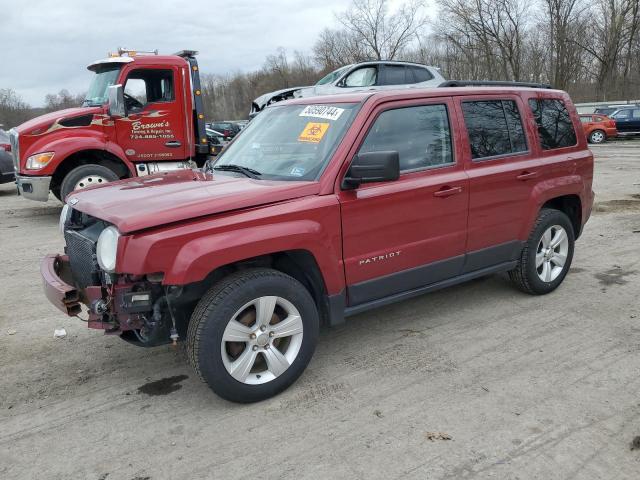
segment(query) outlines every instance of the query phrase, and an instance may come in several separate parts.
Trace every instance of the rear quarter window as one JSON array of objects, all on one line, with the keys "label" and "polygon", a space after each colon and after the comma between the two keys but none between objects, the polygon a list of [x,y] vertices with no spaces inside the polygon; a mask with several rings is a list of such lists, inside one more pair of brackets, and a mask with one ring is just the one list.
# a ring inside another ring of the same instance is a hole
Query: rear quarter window
[{"label": "rear quarter window", "polygon": [[556,99],[530,99],[529,104],[537,125],[539,138],[542,148],[546,150],[567,147],[576,145],[577,141],[577,137],[568,111],[563,101]]}]

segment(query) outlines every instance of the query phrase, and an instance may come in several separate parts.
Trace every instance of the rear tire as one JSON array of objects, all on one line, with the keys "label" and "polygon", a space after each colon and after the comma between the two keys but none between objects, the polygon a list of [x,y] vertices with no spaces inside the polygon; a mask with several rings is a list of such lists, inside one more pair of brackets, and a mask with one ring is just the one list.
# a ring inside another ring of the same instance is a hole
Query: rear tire
[{"label": "rear tire", "polygon": [[276,270],[261,268],[240,271],[230,275],[213,286],[200,301],[192,314],[187,333],[187,352],[190,363],[204,382],[218,395],[233,402],[246,403],[258,401],[274,396],[290,386],[302,373],[310,361],[317,343],[319,327],[319,319],[316,306],[310,294],[302,284],[293,278]]},{"label": "rear tire", "polygon": [[509,272],[510,278],[520,290],[526,293],[537,295],[546,294],[556,289],[563,281],[570,267],[574,251],[575,236],[572,224],[567,215],[560,211],[553,209],[543,209],[539,215],[527,242],[521,253],[517,267]]},{"label": "rear tire", "polygon": [[112,170],[104,166],[96,164],[86,164],[75,168],[68,173],[64,178],[61,184],[60,191],[60,197],[63,202],[69,194],[77,189],[82,189],[91,186],[104,184],[113,181],[118,180],[119,176]]},{"label": "rear tire", "polygon": [[600,130],[593,130],[590,135],[588,139],[590,143],[594,144],[598,144],[602,143],[606,141],[606,135],[604,131]]}]

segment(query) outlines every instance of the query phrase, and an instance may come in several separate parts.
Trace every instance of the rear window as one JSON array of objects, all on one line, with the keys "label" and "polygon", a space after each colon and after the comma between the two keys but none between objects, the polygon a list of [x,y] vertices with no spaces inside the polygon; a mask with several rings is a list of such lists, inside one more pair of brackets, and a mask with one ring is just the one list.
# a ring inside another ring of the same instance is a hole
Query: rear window
[{"label": "rear window", "polygon": [[569,113],[561,100],[555,99],[530,99],[529,103],[538,127],[539,138],[543,149],[547,150],[572,146],[577,143],[577,138]]},{"label": "rear window", "polygon": [[527,151],[526,139],[520,115],[516,103],[511,100],[491,100],[489,101],[477,101],[463,102],[462,107],[473,159],[479,159]]}]

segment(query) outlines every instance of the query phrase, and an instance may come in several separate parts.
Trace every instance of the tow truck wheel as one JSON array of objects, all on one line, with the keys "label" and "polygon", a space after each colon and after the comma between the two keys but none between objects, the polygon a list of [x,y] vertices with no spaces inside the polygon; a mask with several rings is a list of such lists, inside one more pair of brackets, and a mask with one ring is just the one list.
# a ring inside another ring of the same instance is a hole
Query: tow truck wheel
[{"label": "tow truck wheel", "polygon": [[75,168],[68,173],[63,180],[60,189],[60,198],[64,201],[68,194],[73,191],[114,181],[119,179],[118,175],[110,169],[104,166],[96,164],[86,164]]},{"label": "tow truck wheel", "polygon": [[259,401],[275,395],[290,386],[302,373],[311,359],[317,343],[319,327],[319,319],[315,303],[306,288],[294,278],[275,270],[261,268],[236,272],[214,285],[200,301],[193,313],[189,324],[187,338],[187,351],[190,362],[200,377],[218,395],[230,401],[245,403]]}]

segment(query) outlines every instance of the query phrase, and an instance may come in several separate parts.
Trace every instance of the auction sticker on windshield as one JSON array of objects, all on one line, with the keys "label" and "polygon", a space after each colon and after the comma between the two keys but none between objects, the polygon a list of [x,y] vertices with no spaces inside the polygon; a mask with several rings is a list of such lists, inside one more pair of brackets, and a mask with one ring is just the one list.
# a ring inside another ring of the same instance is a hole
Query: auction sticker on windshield
[{"label": "auction sticker on windshield", "polygon": [[308,122],[301,134],[298,136],[298,141],[302,142],[319,143],[322,139],[327,131],[330,125],[329,123]]},{"label": "auction sticker on windshield", "polygon": [[298,116],[305,117],[315,117],[324,119],[329,120],[337,120],[346,109],[331,106],[329,105],[308,105]]}]

